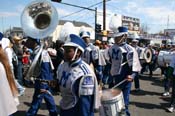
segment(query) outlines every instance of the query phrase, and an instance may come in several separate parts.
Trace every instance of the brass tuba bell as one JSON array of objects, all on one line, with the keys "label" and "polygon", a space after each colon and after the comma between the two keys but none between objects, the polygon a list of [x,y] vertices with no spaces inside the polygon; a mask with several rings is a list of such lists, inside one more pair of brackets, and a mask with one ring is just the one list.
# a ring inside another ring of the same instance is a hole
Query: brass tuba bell
[{"label": "brass tuba bell", "polygon": [[27,5],[23,11],[22,15],[21,16],[21,23],[23,30],[26,35],[34,38],[41,39],[45,37],[50,35],[55,29],[58,23],[58,14],[56,9],[49,1],[45,0],[35,0]]}]

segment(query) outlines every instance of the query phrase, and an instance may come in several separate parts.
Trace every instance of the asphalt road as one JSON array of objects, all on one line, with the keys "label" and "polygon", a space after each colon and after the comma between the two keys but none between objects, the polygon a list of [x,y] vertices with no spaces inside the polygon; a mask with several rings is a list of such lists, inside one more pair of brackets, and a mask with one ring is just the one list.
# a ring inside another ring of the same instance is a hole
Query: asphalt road
[{"label": "asphalt road", "polygon": [[[160,70],[159,69],[154,72],[152,77],[149,77],[146,72],[140,79],[141,91],[139,92],[134,92],[134,82],[133,84],[131,92],[130,100],[130,104],[129,108],[131,113],[131,116],[175,116],[175,111],[174,113],[170,113],[166,112],[166,106],[167,108],[170,101],[170,96],[168,97],[163,97],[161,96],[164,90],[163,85],[163,79],[160,74]],[[32,97],[34,89],[32,88],[26,88],[25,94],[24,95],[19,97],[20,103],[20,104],[18,107],[19,111],[15,113],[15,115],[13,116],[25,116],[25,112],[27,111],[30,106],[31,100],[32,102]],[[43,102],[37,114],[37,116],[48,116],[48,112],[45,104],[44,101]],[[55,100],[58,108],[59,110],[59,104],[60,96],[58,95],[54,95]],[[97,116],[100,114],[96,113],[95,116]]]}]

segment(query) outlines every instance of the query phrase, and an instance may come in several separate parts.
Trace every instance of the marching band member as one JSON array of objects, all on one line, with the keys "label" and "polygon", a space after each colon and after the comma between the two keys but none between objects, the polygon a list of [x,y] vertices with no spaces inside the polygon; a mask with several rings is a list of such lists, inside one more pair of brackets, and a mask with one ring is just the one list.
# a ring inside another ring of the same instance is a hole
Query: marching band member
[{"label": "marching band member", "polygon": [[[131,45],[131,46],[135,48],[138,54],[138,58],[139,57],[141,53],[141,49],[138,45],[139,40],[135,39],[133,39]],[[134,79],[135,89],[136,92],[140,91],[140,84],[139,79],[139,75],[137,72],[136,75]]]},{"label": "marching band member", "polygon": [[100,61],[99,63],[99,48],[94,45],[91,43],[90,42],[90,33],[86,31],[84,31],[80,33],[80,37],[85,41],[86,45],[86,47],[84,53],[82,54],[82,58],[87,64],[92,65],[93,65],[95,73],[97,77],[98,82],[102,82],[101,81],[103,77],[102,70],[102,66]]},{"label": "marching band member", "polygon": [[172,88],[172,92],[170,105],[167,109],[168,111],[172,113],[173,112],[175,112],[175,55],[174,53],[171,59],[171,61],[167,69],[167,76],[168,78],[172,77],[172,85],[173,83]]},{"label": "marching band member", "polygon": [[[162,95],[165,97],[170,96],[170,90],[172,81],[171,77],[173,76],[169,75],[170,74],[166,72],[169,71],[169,66],[172,61],[173,60],[175,60],[171,58],[171,62],[169,63],[167,62],[163,64],[165,64],[163,68],[162,66],[161,69],[164,75],[163,78],[164,76],[164,93]],[[165,46],[170,46],[168,48],[164,49],[161,50],[164,51],[162,50],[167,51],[171,54],[170,55],[174,56],[175,52],[175,42],[173,41],[168,41],[168,45]]]},{"label": "marching band member", "polygon": [[[168,63],[164,63],[164,67],[161,67],[161,72],[163,76],[164,80],[163,81],[164,87],[164,91],[162,95],[163,97],[167,97],[170,96],[171,81],[171,76],[170,78],[168,74],[167,76],[167,72],[166,74],[169,64]],[[171,43],[172,42],[168,43],[169,44],[164,46],[166,47],[163,49],[161,50],[173,52],[171,49],[173,47]],[[166,49],[167,46],[172,46],[168,48],[167,47]]]},{"label": "marching band member", "polygon": [[[33,54],[30,55],[32,55],[34,59],[29,70],[27,74],[27,77],[34,77],[35,83],[35,89],[32,102],[30,107],[26,114],[26,116],[36,116],[37,113],[41,103],[42,103],[43,98],[45,100],[47,107],[49,111],[49,115],[52,116],[57,116],[57,108],[54,100],[49,82],[53,81],[52,71],[53,67],[50,56],[49,55],[46,49],[43,49],[43,46],[40,45],[39,39],[34,39],[30,37],[29,37],[26,42],[26,47],[27,47],[33,50]],[[35,63],[36,63],[36,65],[32,65]]]},{"label": "marching band member", "polygon": [[[126,115],[129,116],[130,116],[129,109],[128,110],[129,100],[129,96],[131,88],[131,83],[138,72],[140,71],[141,67],[136,49],[135,49],[131,46],[129,44],[125,43],[125,39],[126,41],[128,31],[126,27],[118,27],[118,31],[114,30],[113,36],[115,41],[114,45],[111,47],[110,47],[108,52],[111,64],[111,68],[110,72],[114,82],[113,83],[113,84],[117,84],[124,80],[126,80],[126,81],[118,87],[122,90],[124,98]],[[110,85],[111,88],[114,85]]]},{"label": "marching band member", "polygon": [[57,76],[59,81],[60,90],[62,98],[60,102],[61,111],[60,112],[60,116],[94,116],[94,108],[98,108],[96,100],[100,99],[97,99],[98,95],[97,90],[97,82],[96,77],[93,71],[88,64],[84,62],[81,58],[81,53],[82,55],[84,51],[86,46],[85,42],[78,36],[74,34],[70,34],[69,38],[70,40],[69,42],[65,42],[63,46],[64,50],[64,63],[59,65],[57,72]]}]

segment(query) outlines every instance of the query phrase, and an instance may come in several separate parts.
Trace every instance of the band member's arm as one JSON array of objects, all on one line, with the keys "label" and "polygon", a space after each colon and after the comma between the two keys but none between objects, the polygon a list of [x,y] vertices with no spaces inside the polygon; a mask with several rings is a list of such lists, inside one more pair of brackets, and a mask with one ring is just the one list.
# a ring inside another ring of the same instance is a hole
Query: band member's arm
[{"label": "band member's arm", "polygon": [[89,116],[93,113],[94,97],[94,81],[92,77],[90,76],[85,76],[87,77],[83,77],[75,83],[75,88],[76,90],[74,91],[78,90],[78,93],[77,93],[79,97],[79,101],[78,99],[79,102],[78,102],[80,106],[80,115],[85,116]]},{"label": "band member's arm", "polygon": [[127,76],[127,81],[133,81],[135,77],[138,73],[139,72],[132,72],[132,74]]}]

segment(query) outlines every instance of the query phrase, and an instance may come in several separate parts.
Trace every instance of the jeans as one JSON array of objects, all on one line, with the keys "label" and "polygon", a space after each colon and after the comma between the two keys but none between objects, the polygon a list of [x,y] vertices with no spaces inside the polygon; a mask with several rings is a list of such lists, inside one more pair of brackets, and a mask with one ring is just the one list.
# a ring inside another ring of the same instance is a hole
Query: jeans
[{"label": "jeans", "polygon": [[14,66],[14,70],[15,78],[19,80],[18,81],[22,86],[23,84],[23,80],[22,67],[23,65],[21,61],[18,61],[18,65],[16,66]]},{"label": "jeans", "polygon": [[19,84],[17,80],[15,78],[15,83],[19,92],[19,95],[22,95],[24,92],[25,88]]},{"label": "jeans", "polygon": [[173,75],[172,82],[173,83],[172,90],[171,103],[169,104],[175,108],[175,75]]},{"label": "jeans", "polygon": [[134,79],[135,87],[137,89],[141,88],[140,87],[139,76],[139,74],[137,73]]}]

